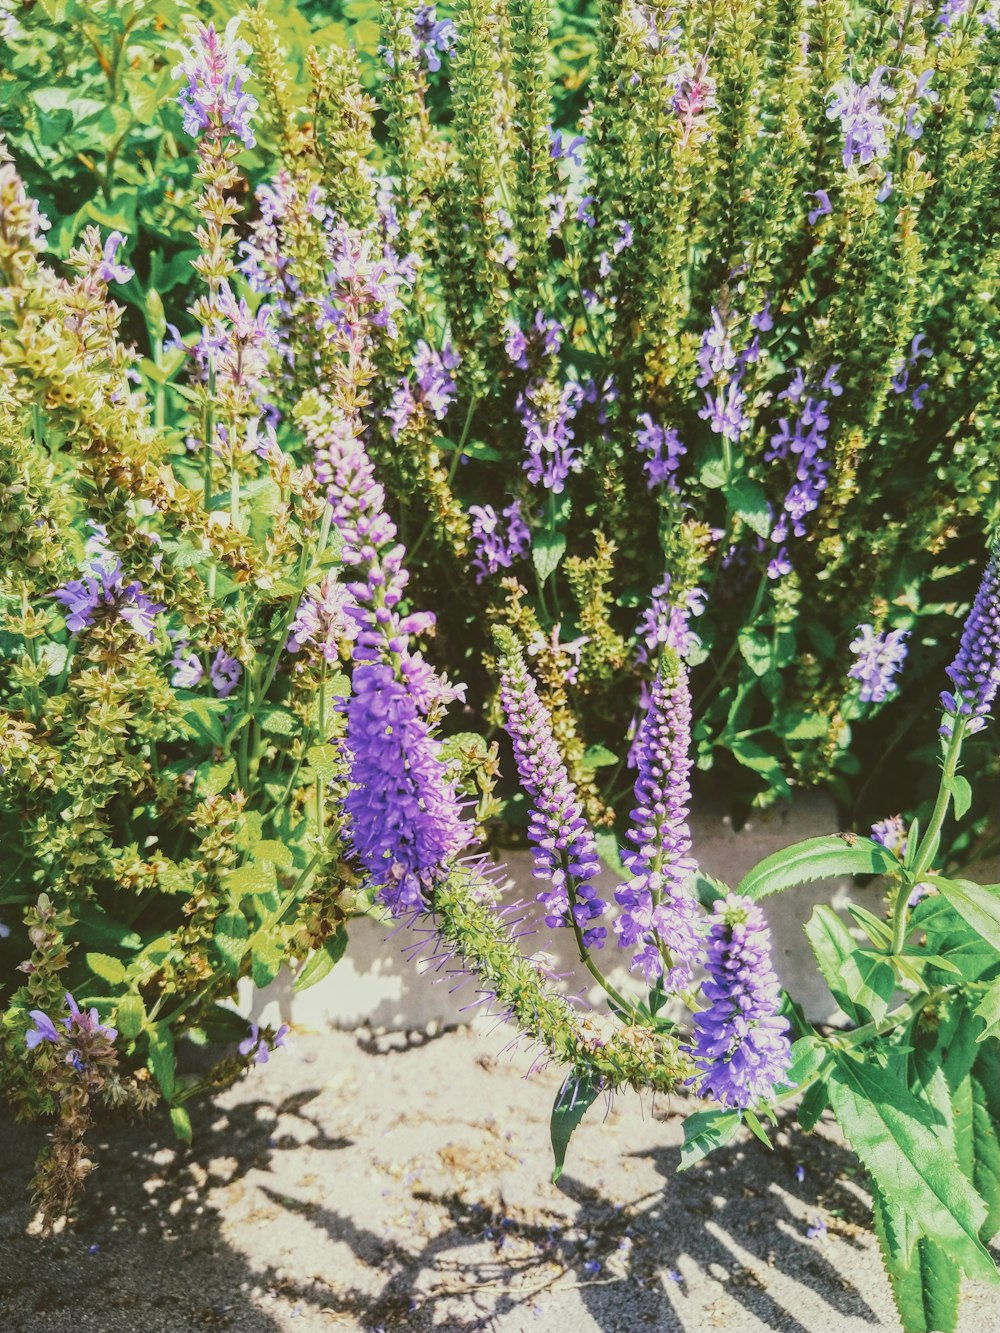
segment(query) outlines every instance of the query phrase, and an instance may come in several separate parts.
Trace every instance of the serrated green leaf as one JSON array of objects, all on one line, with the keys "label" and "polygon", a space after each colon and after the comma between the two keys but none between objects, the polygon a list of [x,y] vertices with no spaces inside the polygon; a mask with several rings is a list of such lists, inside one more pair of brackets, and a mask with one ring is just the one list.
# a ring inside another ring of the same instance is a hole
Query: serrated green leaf
[{"label": "serrated green leaf", "polygon": [[957,1322],[961,1277],[961,1272],[945,1251],[925,1237],[919,1236],[905,1212],[891,1207],[877,1189],[873,1195],[875,1228],[900,1320],[908,1333],[954,1333]]},{"label": "serrated green leaf", "polygon": [[1000,1284],[995,1265],[978,1237],[986,1215],[986,1207],[963,1175],[954,1157],[943,1150],[939,1135],[926,1124],[927,1109],[902,1085],[894,1072],[875,1064],[865,1063],[844,1052],[835,1052],[829,1084],[832,1103],[843,1133],[891,1205],[903,1209],[924,1236],[932,1237],[950,1252],[953,1262],[970,1275]]},{"label": "serrated green leaf", "polygon": [[971,1085],[973,1182],[978,1193],[986,1204],[987,1215],[980,1234],[984,1242],[994,1241],[1000,1232],[1000,1107],[996,1093],[1000,1085],[1000,1046],[992,1042],[980,1048],[970,1076]]},{"label": "serrated green leaf", "polygon": [[86,954],[85,958],[88,967],[93,974],[112,984],[119,984],[125,981],[127,970],[121,960],[106,954],[93,952]]},{"label": "serrated green leaf", "polygon": [[580,1123],[586,1111],[599,1096],[600,1088],[589,1072],[569,1074],[557,1093],[550,1118],[550,1136],[554,1162],[552,1181],[557,1182],[562,1173],[569,1142],[574,1131]]},{"label": "serrated green leaf", "polygon": [[136,1037],[141,1032],[146,1020],[146,1009],[142,997],[137,994],[127,994],[119,1001],[116,1010],[115,1025],[122,1036],[130,1039]]},{"label": "serrated green leaf", "polygon": [[291,871],[294,865],[294,857],[289,848],[281,841],[270,839],[263,839],[254,845],[253,854],[256,860],[272,864],[282,871]]},{"label": "serrated green leaf", "polygon": [[889,873],[899,869],[899,861],[885,848],[867,837],[857,837],[856,841],[848,842],[838,836],[823,836],[801,842],[768,856],[750,871],[737,887],[736,893],[755,900],[790,887],[820,879],[861,874]]},{"label": "serrated green leaf", "polygon": [[203,765],[200,770],[196,788],[199,796],[205,798],[215,796],[224,790],[235,772],[235,760],[231,758],[215,765]]},{"label": "serrated green leaf", "polygon": [[557,568],[566,550],[567,540],[565,533],[559,532],[540,532],[535,534],[532,540],[532,558],[539,581],[544,584]]},{"label": "serrated green leaf", "polygon": [[1000,1038],[1000,977],[992,983],[983,996],[981,1002],[974,1011],[976,1016],[982,1019],[984,1028],[977,1038],[978,1043],[993,1037]]},{"label": "serrated green leaf", "polygon": [[684,1139],[680,1152],[680,1159],[677,1169],[678,1173],[687,1170],[709,1153],[729,1143],[736,1135],[742,1122],[742,1113],[737,1110],[720,1110],[698,1111],[686,1117],[683,1125]]},{"label": "serrated green leaf", "polygon": [[732,483],[727,489],[727,500],[732,510],[756,535],[765,539],[769,537],[773,524],[771,509],[766,492],[760,484],[744,477]]},{"label": "serrated green leaf", "polygon": [[829,1091],[825,1078],[812,1083],[806,1091],[797,1109],[796,1117],[803,1130],[810,1133],[820,1119],[830,1102]]},{"label": "serrated green leaf", "polygon": [[272,891],[276,885],[275,865],[267,859],[260,863],[250,862],[230,872],[226,877],[224,882],[226,891],[230,894],[234,902],[245,895],[259,895]]},{"label": "serrated green leaf", "polygon": [[289,737],[295,736],[301,728],[299,720],[288,710],[276,707],[270,707],[260,710],[259,720],[262,730],[271,734]]},{"label": "serrated green leaf", "polygon": [[149,1031],[148,1065],[167,1103],[172,1100],[175,1090],[176,1060],[173,1035],[168,1025],[162,1022],[152,1026]]},{"label": "serrated green leaf", "polygon": [[583,764],[594,769],[611,766],[618,763],[618,756],[602,745],[592,745],[586,750],[583,757]]},{"label": "serrated green leaf", "polygon": [[249,932],[247,920],[241,911],[232,910],[224,913],[216,920],[214,932],[214,943],[230,975],[237,976],[246,951]]},{"label": "serrated green leaf", "polygon": [[1000,885],[984,886],[968,880],[929,875],[926,880],[935,885],[942,895],[978,935],[1000,952]]},{"label": "serrated green leaf", "polygon": [[722,456],[713,453],[701,464],[698,474],[700,483],[708,489],[716,489],[724,486],[728,478],[728,470]]},{"label": "serrated green leaf", "polygon": [[305,753],[310,767],[309,780],[324,783],[332,781],[343,769],[343,762],[339,751],[335,746],[328,744],[316,744],[309,747]]},{"label": "serrated green leaf", "polygon": [[270,984],[275,978],[280,970],[284,960],[282,951],[274,939],[262,931],[257,931],[251,942],[252,955],[251,962],[251,973],[255,986],[262,989]]},{"label": "serrated green leaf", "polygon": [[759,677],[764,675],[772,665],[772,647],[770,637],[763,631],[747,628],[740,631],[738,635],[738,646],[741,655],[754,674]]},{"label": "serrated green leaf", "polygon": [[193,1133],[191,1119],[186,1107],[178,1105],[170,1107],[170,1120],[176,1136],[182,1143],[191,1144]]},{"label": "serrated green leaf", "polygon": [[293,985],[294,991],[298,993],[323,980],[343,956],[347,946],[348,938],[346,929],[342,924],[334,934],[323,945],[320,949],[316,950],[297,973]]}]

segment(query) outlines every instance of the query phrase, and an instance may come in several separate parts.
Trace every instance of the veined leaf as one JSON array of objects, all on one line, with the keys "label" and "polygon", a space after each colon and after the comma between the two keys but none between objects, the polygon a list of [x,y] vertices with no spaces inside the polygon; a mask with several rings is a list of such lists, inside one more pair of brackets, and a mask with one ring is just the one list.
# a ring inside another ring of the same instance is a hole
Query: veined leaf
[{"label": "veined leaf", "polygon": [[898,859],[884,847],[868,838],[860,836],[850,843],[837,835],[809,839],[773,854],[762,861],[747,874],[737,887],[736,893],[755,900],[790,887],[821,879],[849,875],[887,873],[901,869]]},{"label": "veined leaf", "polygon": [[978,934],[1000,952],[1000,886],[984,886],[965,879],[951,879],[940,876],[931,875],[926,877],[928,882],[934,884],[955,910]]},{"label": "veined leaf", "polygon": [[176,1060],[173,1035],[168,1025],[162,1022],[154,1025],[150,1030],[148,1063],[165,1099],[169,1103],[174,1096],[175,1088]]},{"label": "veined leaf", "polygon": [[542,585],[555,571],[563,557],[568,542],[564,532],[540,532],[535,534],[532,540],[532,558],[539,581]]},{"label": "veined leaf", "polygon": [[926,1125],[926,1109],[900,1082],[894,1071],[863,1062],[843,1052],[836,1052],[829,1082],[832,1104],[844,1134],[890,1204],[905,1211],[921,1232],[949,1251],[952,1262],[970,1275],[1000,1284],[1000,1275],[978,1235],[986,1217],[986,1206],[963,1175],[954,1157],[946,1152],[937,1133]]},{"label": "veined leaf", "polygon": [[681,1149],[680,1162],[677,1168],[678,1172],[685,1171],[712,1151],[729,1143],[736,1136],[743,1118],[738,1110],[719,1110],[697,1111],[686,1118],[683,1125],[684,1141]]},{"label": "veined leaf", "polygon": [[570,1139],[586,1111],[594,1103],[601,1089],[589,1072],[580,1074],[571,1073],[564,1082],[557,1093],[550,1118],[550,1136],[554,1159],[553,1184],[561,1176]]},{"label": "veined leaf", "polygon": [[92,952],[86,954],[86,963],[92,973],[113,985],[119,984],[126,979],[126,968],[120,959],[102,953]]},{"label": "veined leaf", "polygon": [[895,987],[892,969],[883,957],[860,948],[834,910],[825,905],[818,905],[804,928],[825,979],[840,1008],[854,1022],[878,1021],[886,1015]]},{"label": "veined leaf", "polygon": [[1000,977],[989,988],[984,995],[981,1002],[975,1011],[975,1015],[983,1020],[984,1030],[977,1036],[977,1041],[981,1042],[992,1037],[1000,1038]]},{"label": "veined leaf", "polygon": [[918,1236],[912,1223],[901,1209],[892,1207],[877,1189],[874,1193],[874,1222],[898,1314],[907,1333],[954,1333],[957,1322],[961,1277],[961,1272],[946,1252],[927,1238]]},{"label": "veined leaf", "polygon": [[976,1189],[986,1204],[987,1216],[980,1233],[985,1242],[993,1241],[1000,1232],[1000,1107],[997,1100],[997,1090],[1000,1086],[1000,1047],[993,1042],[982,1047],[971,1073],[973,1169],[973,1181]]},{"label": "veined leaf", "polygon": [[343,955],[346,949],[348,940],[346,928],[342,926],[308,959],[296,975],[293,986],[294,991],[298,993],[319,982],[330,972]]},{"label": "veined leaf", "polygon": [[231,910],[222,914],[216,921],[214,932],[215,945],[225,964],[227,971],[233,976],[237,976],[247,948],[248,932],[248,923],[242,912],[237,910]]}]

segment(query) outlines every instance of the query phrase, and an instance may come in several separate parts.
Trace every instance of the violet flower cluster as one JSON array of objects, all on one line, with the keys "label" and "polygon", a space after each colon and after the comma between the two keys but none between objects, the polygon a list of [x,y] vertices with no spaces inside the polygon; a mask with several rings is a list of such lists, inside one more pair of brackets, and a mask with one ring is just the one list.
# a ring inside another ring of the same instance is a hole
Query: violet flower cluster
[{"label": "violet flower cluster", "polygon": [[174,78],[186,78],[188,82],[177,98],[183,110],[183,130],[194,138],[204,136],[218,141],[227,136],[239,138],[247,148],[253,148],[256,142],[250,122],[258,104],[256,100],[244,91],[244,82],[249,76],[249,69],[239,62],[250,50],[248,44],[236,36],[241,20],[235,16],[227,23],[224,33],[220,35],[213,24],[196,27],[191,47],[173,73]]},{"label": "violet flower cluster", "polygon": [[[175,653],[169,664],[174,670],[170,683],[174,688],[195,689],[201,682],[205,674],[202,662],[196,653],[190,651],[187,640],[178,639],[175,644]],[[241,663],[220,647],[216,652],[208,671],[209,681],[219,698],[227,698],[235,689],[241,680],[243,669]]]},{"label": "violet flower cluster", "polygon": [[705,968],[708,975],[701,988],[709,1006],[694,1016],[692,1055],[699,1072],[692,1080],[700,1094],[713,1096],[724,1106],[746,1108],[770,1095],[775,1085],[784,1081],[792,1062],[787,1020],[779,1015],[780,993],[770,954],[770,934],[760,907],[747,898],[732,896],[715,904],[715,912],[709,926]]},{"label": "violet flower cluster", "polygon": [[965,623],[958,653],[947,670],[954,689],[942,693],[941,700],[947,715],[941,729],[942,735],[951,736],[952,720],[959,717],[969,718],[966,729],[969,734],[982,730],[1000,683],[1000,539],[995,539],[975,600]]},{"label": "violet flower cluster", "polygon": [[675,475],[680,464],[680,459],[688,452],[675,428],[658,425],[648,412],[638,417],[641,427],[636,436],[636,448],[647,457],[643,465],[647,480],[647,485],[650,490],[665,484],[676,490]]},{"label": "violet flower cluster", "polygon": [[909,352],[900,363],[891,381],[891,388],[898,396],[909,392],[912,406],[919,411],[923,406],[923,397],[929,387],[929,382],[923,381],[911,388],[911,376],[919,377],[918,367],[921,359],[933,357],[931,349],[922,345],[926,340],[924,334],[919,333],[912,339]]},{"label": "violet flower cluster", "polygon": [[255,1064],[262,1065],[268,1063],[272,1051],[284,1047],[290,1029],[288,1024],[282,1023],[275,1032],[273,1037],[269,1040],[256,1023],[252,1023],[250,1034],[239,1043],[238,1047],[239,1053],[245,1057],[251,1055]]},{"label": "violet flower cluster", "polygon": [[457,393],[456,383],[451,373],[460,366],[460,358],[447,341],[439,352],[431,347],[423,340],[419,340],[414,359],[415,383],[404,377],[397,386],[387,413],[391,423],[392,437],[398,440],[400,433],[420,405],[428,415],[440,421],[444,419]]},{"label": "violet flower cluster", "polygon": [[883,702],[895,688],[894,679],[902,667],[907,655],[906,639],[909,631],[893,630],[877,633],[871,624],[858,625],[858,637],[851,641],[850,647],[856,658],[848,672],[849,678],[861,682],[860,697],[861,702]]},{"label": "violet flower cluster", "polygon": [[695,382],[704,392],[705,406],[699,410],[699,416],[707,421],[714,432],[733,442],[737,441],[752,425],[744,410],[748,398],[742,384],[746,369],[760,359],[760,335],[774,328],[768,301],[761,311],[750,317],[750,326],[755,332],[746,347],[737,353],[730,338],[734,319],[732,312],[723,313],[717,308],[712,308],[712,323],[703,335],[697,358],[700,371]]},{"label": "violet flower cluster", "polygon": [[57,1024],[41,1010],[32,1010],[29,1014],[34,1023],[24,1036],[27,1049],[35,1049],[44,1042],[55,1046],[67,1064],[81,1072],[109,1054],[118,1034],[115,1028],[101,1024],[96,1007],[83,1013],[71,993],[66,993],[65,998],[70,1013]]},{"label": "violet flower cluster", "polygon": [[840,80],[829,93],[830,100],[826,113],[829,119],[839,119],[844,138],[843,165],[847,169],[856,161],[861,166],[866,166],[875,160],[885,158],[890,153],[889,123],[882,109],[883,105],[895,99],[896,91],[882,82],[889,71],[886,66],[878,66],[866,84],[857,84],[849,75]]},{"label": "violet flower cluster", "polygon": [[66,626],[74,635],[93,625],[99,617],[122,620],[137,635],[152,644],[156,636],[156,615],[164,610],[163,604],[153,602],[135,579],[126,581],[120,560],[107,550],[98,550],[90,561],[82,578],[71,581],[50,595],[66,607]]},{"label": "violet flower cluster", "polygon": [[499,570],[510,568],[515,561],[526,556],[530,548],[531,532],[523,517],[521,502],[515,499],[498,513],[491,504],[470,506],[469,513],[472,521],[471,534],[476,549],[472,564],[478,583]]},{"label": "violet flower cluster", "polygon": [[680,602],[670,597],[671,579],[668,573],[652,590],[650,604],[643,613],[636,627],[635,634],[639,644],[636,654],[636,662],[641,665],[656,659],[663,648],[670,649],[682,658],[686,657],[700,644],[700,638],[689,628],[689,616],[703,613],[706,595],[699,589],[690,590]]},{"label": "violet flower cluster", "polygon": [[608,933],[604,927],[591,924],[608,910],[591,881],[600,869],[599,855],[574,784],[570,781],[553,734],[551,716],[538,695],[537,687],[517,649],[503,652],[500,679],[500,695],[507,731],[511,739],[520,782],[531,803],[527,838],[534,848],[534,876],[549,881],[553,887],[537,895],[545,910],[545,921],[548,926],[575,925],[586,948],[602,948]]},{"label": "violet flower cluster", "polygon": [[[453,55],[457,41],[457,32],[451,19],[438,19],[435,4],[420,4],[416,10],[412,27],[409,32],[409,50],[398,52],[432,73],[441,69],[441,55]],[[393,50],[383,47],[380,52],[390,68],[394,67],[396,54]]]},{"label": "violet flower cluster", "polygon": [[642,971],[649,986],[660,976],[666,991],[680,991],[691,983],[692,967],[700,952],[700,909],[689,891],[689,880],[698,867],[691,854],[691,840],[687,822],[689,803],[691,700],[685,671],[675,654],[665,653],[650,692],[649,707],[640,725],[635,745],[637,774],[634,789],[636,803],[627,836],[636,846],[622,857],[632,877],[616,891],[615,898],[622,911],[613,924],[620,946],[634,950],[630,969]]},{"label": "violet flower cluster", "polygon": [[336,580],[334,575],[328,574],[321,583],[308,587],[301,599],[290,627],[286,647],[289,652],[301,652],[308,644],[316,647],[329,665],[338,662],[340,643],[356,639],[359,629],[358,623],[347,611],[356,604],[350,591]]},{"label": "violet flower cluster", "polygon": [[575,434],[572,424],[584,397],[584,390],[577,382],[568,381],[557,394],[549,392],[551,385],[531,386],[518,394],[516,408],[524,426],[526,458],[523,466],[532,485],[541,485],[555,494],[561,493],[570,474],[582,470],[584,456],[574,444]]},{"label": "violet flower cluster", "polygon": [[817,509],[826,486],[829,463],[824,456],[830,419],[827,412],[829,398],[821,395],[839,396],[843,391],[835,376],[839,367],[834,363],[817,384],[808,384],[801,369],[797,369],[789,386],[778,395],[778,399],[791,402],[796,414],[780,418],[763,457],[767,462],[784,461],[792,458],[795,462],[794,480],[782,502],[782,510],[773,525],[769,540],[780,548],[769,564],[768,574],[773,580],[781,577],[791,569],[786,543],[790,535],[801,537],[806,535],[805,517]]}]

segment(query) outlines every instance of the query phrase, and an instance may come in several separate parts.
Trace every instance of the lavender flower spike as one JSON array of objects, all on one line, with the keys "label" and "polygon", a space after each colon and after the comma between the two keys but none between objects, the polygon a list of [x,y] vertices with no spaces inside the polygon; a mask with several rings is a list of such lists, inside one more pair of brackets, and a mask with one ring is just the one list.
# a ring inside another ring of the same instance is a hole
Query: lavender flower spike
[{"label": "lavender flower spike", "polygon": [[770,957],[770,935],[760,908],[749,899],[732,896],[715,904],[715,916],[710,925],[706,966],[708,976],[701,989],[710,1006],[695,1015],[693,1055],[699,1072],[691,1081],[702,1095],[712,1095],[724,1106],[747,1108],[768,1097],[776,1084],[783,1082],[792,1060],[787,1021],[777,1013],[781,995]]},{"label": "lavender flower spike", "polygon": [[631,969],[643,969],[648,985],[662,975],[666,990],[683,990],[691,981],[691,967],[700,952],[698,904],[688,891],[688,881],[696,869],[687,822],[689,798],[691,703],[685,670],[676,653],[666,650],[651,689],[649,707],[641,723],[635,746],[637,774],[634,788],[636,803],[627,837],[637,846],[622,857],[633,877],[616,891],[616,901],[623,910],[614,927],[622,947],[638,947],[632,958]]},{"label": "lavender flower spike", "polygon": [[540,700],[535,682],[527,670],[520,649],[510,632],[500,628],[494,632],[501,652],[500,697],[522,786],[532,802],[527,836],[534,848],[534,876],[552,881],[552,888],[537,895],[546,910],[547,926],[571,925],[579,929],[584,947],[602,948],[608,931],[590,923],[605,913],[607,906],[591,882],[601,866],[595,840],[583,814],[581,804],[556,745],[550,713]]},{"label": "lavender flower spike", "polygon": [[249,71],[239,60],[251,50],[245,41],[235,36],[241,19],[235,16],[227,25],[221,37],[213,24],[197,27],[191,47],[173,73],[174,78],[185,77],[188,82],[177,97],[182,110],[184,130],[195,139],[203,135],[218,140],[230,135],[241,139],[248,149],[256,146],[250,120],[259,103],[243,91],[244,82],[249,76]]},{"label": "lavender flower spike", "polygon": [[893,630],[878,635],[871,624],[858,625],[858,637],[851,642],[850,646],[857,659],[848,672],[849,678],[861,681],[860,698],[862,702],[883,702],[894,689],[893,679],[902,666],[907,654],[907,646],[905,640],[909,631]]},{"label": "lavender flower spike", "polygon": [[[958,654],[947,670],[955,691],[942,693],[941,700],[946,712],[952,717],[969,717],[967,732],[972,733],[982,730],[991,705],[1000,686],[1000,537],[993,541],[989,560],[973,605],[965,623]],[[951,736],[951,726],[947,720],[941,729],[943,735]]]}]

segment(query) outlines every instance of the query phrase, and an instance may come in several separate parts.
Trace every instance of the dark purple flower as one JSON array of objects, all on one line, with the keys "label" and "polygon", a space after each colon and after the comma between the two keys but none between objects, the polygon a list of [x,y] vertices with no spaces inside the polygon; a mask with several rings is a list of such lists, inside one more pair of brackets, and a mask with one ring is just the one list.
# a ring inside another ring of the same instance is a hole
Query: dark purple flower
[{"label": "dark purple flower", "polygon": [[818,508],[821,496],[826,488],[829,464],[824,457],[830,420],[827,414],[828,398],[818,396],[823,393],[836,397],[843,391],[835,376],[838,366],[834,364],[822,377],[819,384],[807,382],[801,368],[797,368],[789,385],[777,397],[793,403],[794,413],[779,419],[763,456],[766,462],[791,460],[795,465],[794,479],[783,501],[782,510],[773,525],[769,539],[781,548],[768,567],[768,576],[777,579],[792,568],[785,545],[789,535],[806,536],[806,516]]},{"label": "dark purple flower", "polygon": [[586,140],[584,136],[580,135],[574,137],[564,146],[562,132],[552,132],[550,154],[554,160],[564,159],[570,161],[580,168],[583,164],[580,153],[586,146]]},{"label": "dark purple flower", "polygon": [[665,574],[661,582],[652,589],[650,605],[642,615],[634,633],[641,643],[635,658],[638,663],[643,664],[656,658],[661,649],[668,648],[685,658],[701,641],[688,625],[689,615],[700,615],[704,609],[704,594],[699,588],[682,595],[680,602],[669,597],[671,582],[670,576]]},{"label": "dark purple flower", "polygon": [[601,869],[596,844],[554,738],[550,714],[540,700],[536,684],[527,669],[519,650],[505,651],[501,660],[500,695],[507,732],[511,739],[521,784],[531,803],[527,836],[534,849],[534,877],[551,881],[552,888],[537,895],[545,908],[547,925],[575,925],[581,932],[585,947],[603,948],[607,930],[589,924],[605,913],[607,906],[591,882]]},{"label": "dark purple flower", "polygon": [[616,891],[615,898],[622,911],[613,925],[622,947],[635,949],[630,967],[642,970],[649,985],[662,975],[664,987],[675,992],[689,985],[700,948],[700,910],[688,887],[697,867],[692,855],[688,824],[690,757],[691,702],[685,669],[676,654],[665,652],[650,692],[648,709],[640,724],[634,748],[637,772],[634,790],[636,803],[627,836],[635,846],[621,858],[633,877]]},{"label": "dark purple flower", "polygon": [[768,1097],[787,1074],[792,1060],[787,1021],[779,1015],[780,991],[770,958],[770,934],[760,908],[749,899],[732,896],[716,903],[709,930],[705,967],[708,975],[701,988],[709,1006],[694,1015],[692,1055],[699,1072],[691,1081],[701,1095],[713,1096],[725,1106],[747,1108]]},{"label": "dark purple flower", "polygon": [[[974,603],[965,623],[958,654],[946,671],[953,684],[953,692],[942,692],[941,701],[949,717],[969,717],[967,732],[972,733],[982,730],[1000,683],[1000,539],[995,539]],[[950,719],[942,727],[942,734],[951,735]]]},{"label": "dark purple flower", "polygon": [[248,149],[256,146],[250,120],[258,105],[254,98],[245,93],[243,85],[250,72],[239,60],[250,51],[249,45],[236,35],[241,19],[235,16],[227,24],[224,34],[220,37],[213,24],[195,28],[190,51],[172,73],[174,78],[186,78],[188,82],[178,96],[185,132],[196,138],[204,134],[210,138],[221,139],[230,135],[242,140]]},{"label": "dark purple flower", "polygon": [[861,682],[860,698],[862,702],[883,702],[895,688],[894,678],[901,668],[907,655],[907,647],[905,640],[909,632],[904,630],[892,630],[877,634],[871,624],[858,625],[858,637],[851,642],[850,646],[857,659],[848,672],[848,677]]},{"label": "dark purple flower", "polygon": [[911,374],[917,370],[921,359],[933,357],[931,349],[922,345],[925,341],[925,335],[919,332],[912,340],[908,354],[901,360],[891,382],[891,387],[898,396],[909,391],[911,395],[911,404],[919,411],[923,405],[923,395],[929,387],[928,381],[923,381],[914,388],[911,387]]},{"label": "dark purple flower", "polygon": [[210,681],[218,697],[222,699],[226,698],[234,691],[242,676],[242,666],[237,659],[227,654],[221,646],[217,651],[209,669],[209,675]]},{"label": "dark purple flower", "polygon": [[137,581],[125,582],[120,561],[104,551],[93,559],[84,578],[71,581],[63,588],[50,595],[67,607],[66,624],[71,633],[79,633],[93,624],[102,610],[124,621],[136,634],[152,643],[155,638],[155,616],[164,609],[163,605],[151,601]]},{"label": "dark purple flower", "polygon": [[380,901],[396,914],[427,906],[435,884],[445,877],[452,861],[468,842],[469,826],[462,820],[458,797],[440,757],[440,748],[419,713],[412,693],[387,664],[357,665],[352,678],[353,692],[346,706],[351,788],[343,802],[352,850],[366,869]]},{"label": "dark purple flower", "polygon": [[673,477],[679,467],[680,459],[688,451],[681,441],[677,430],[672,427],[663,427],[654,422],[649,412],[638,417],[642,429],[636,434],[636,446],[639,451],[649,456],[643,465],[647,478],[648,489],[652,489],[665,483],[673,484]]}]

